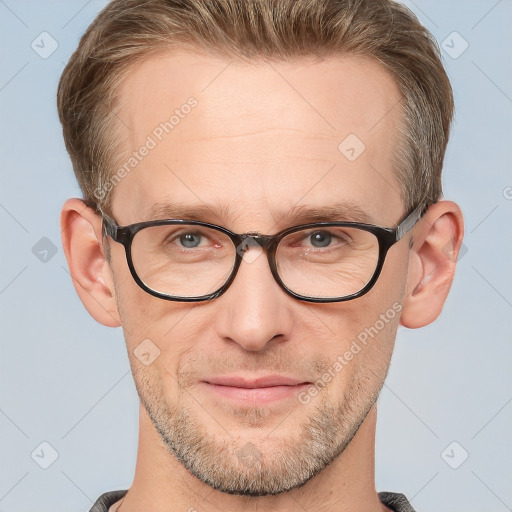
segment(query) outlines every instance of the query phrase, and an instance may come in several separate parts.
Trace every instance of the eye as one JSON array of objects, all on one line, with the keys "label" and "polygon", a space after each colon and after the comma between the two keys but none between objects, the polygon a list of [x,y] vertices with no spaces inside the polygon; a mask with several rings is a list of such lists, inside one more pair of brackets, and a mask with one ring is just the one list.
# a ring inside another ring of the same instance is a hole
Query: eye
[{"label": "eye", "polygon": [[182,251],[198,249],[200,250],[218,246],[213,238],[214,234],[202,229],[188,228],[187,229],[173,227],[167,228],[167,232],[163,238],[162,243],[162,247],[166,250]]},{"label": "eye", "polygon": [[326,247],[330,244],[332,240],[332,234],[326,231],[318,231],[308,235],[311,242],[314,247]]},{"label": "eye", "polygon": [[167,250],[182,251],[190,252],[197,249],[197,251],[205,251],[214,249],[219,250],[223,248],[226,244],[221,238],[218,232],[205,228],[177,228],[173,227],[167,235],[164,240],[162,247]]},{"label": "eye", "polygon": [[300,238],[296,239],[297,245],[312,249],[318,249],[341,248],[352,243],[352,237],[344,231],[340,229],[330,229],[328,230],[323,230],[307,231],[301,234]]},{"label": "eye", "polygon": [[197,248],[201,241],[202,235],[197,233],[188,232],[188,233],[181,234],[178,238],[180,243],[186,248]]}]

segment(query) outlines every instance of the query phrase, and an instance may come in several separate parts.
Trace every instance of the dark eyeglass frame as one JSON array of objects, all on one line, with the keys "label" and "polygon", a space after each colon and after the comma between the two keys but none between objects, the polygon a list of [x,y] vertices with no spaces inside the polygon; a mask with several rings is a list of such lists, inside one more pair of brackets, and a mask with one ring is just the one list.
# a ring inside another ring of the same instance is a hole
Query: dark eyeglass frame
[{"label": "dark eyeglass frame", "polygon": [[[320,303],[340,302],[355,299],[367,293],[375,284],[382,270],[387,251],[413,228],[428,208],[429,205],[418,205],[394,228],[383,227],[370,224],[355,222],[321,222],[298,225],[285,229],[274,235],[263,235],[256,232],[238,234],[220,226],[200,221],[177,219],[169,219],[140,222],[120,227],[115,220],[97,208],[103,219],[103,230],[106,235],[124,246],[128,265],[133,278],[142,289],[153,296],[166,300],[188,302],[197,302],[215,299],[224,293],[234,281],[243,258],[243,254],[250,246],[250,240],[254,240],[266,253],[272,275],[281,288],[288,294],[296,299],[309,302]],[[155,226],[169,225],[184,224],[201,226],[217,230],[227,235],[233,243],[236,251],[235,262],[230,275],[222,287],[210,294],[196,297],[184,297],[167,295],[149,288],[139,277],[133,264],[131,249],[132,242],[135,235],[144,228]],[[332,226],[358,228],[374,234],[378,241],[379,247],[379,255],[377,265],[372,277],[360,291],[346,296],[332,298],[316,298],[304,296],[297,294],[285,286],[278,274],[275,256],[279,242],[289,234],[303,229],[327,227]]]}]

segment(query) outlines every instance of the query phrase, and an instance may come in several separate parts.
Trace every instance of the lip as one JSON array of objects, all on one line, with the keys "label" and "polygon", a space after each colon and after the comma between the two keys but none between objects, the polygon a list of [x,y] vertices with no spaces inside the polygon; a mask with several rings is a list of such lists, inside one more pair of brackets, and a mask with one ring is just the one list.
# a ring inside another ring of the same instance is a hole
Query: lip
[{"label": "lip", "polygon": [[241,388],[265,388],[277,386],[295,386],[301,384],[312,384],[309,382],[291,377],[280,375],[270,375],[251,379],[247,377],[234,375],[229,375],[227,376],[219,376],[205,379],[204,382],[221,386],[227,386]]},{"label": "lip", "polygon": [[253,406],[262,405],[281,400],[297,397],[298,393],[308,387],[312,383],[291,377],[276,375],[270,375],[264,377],[254,378],[252,379],[240,376],[231,376],[213,377],[201,382],[208,391],[214,394],[216,398],[226,399],[241,405],[248,405]]}]

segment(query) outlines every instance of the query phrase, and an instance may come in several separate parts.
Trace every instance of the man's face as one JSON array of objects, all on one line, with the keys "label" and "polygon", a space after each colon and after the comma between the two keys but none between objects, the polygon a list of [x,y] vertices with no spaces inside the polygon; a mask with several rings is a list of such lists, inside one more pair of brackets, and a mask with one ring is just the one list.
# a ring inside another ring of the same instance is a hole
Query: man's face
[{"label": "man's face", "polygon": [[[408,236],[390,249],[380,279],[369,293],[352,301],[322,304],[299,301],[286,294],[273,279],[265,254],[243,261],[232,287],[215,300],[192,303],[165,301],[143,291],[131,278],[122,246],[110,240],[116,296],[135,382],[143,405],[169,451],[200,480],[224,492],[257,495],[283,492],[306,482],[341,454],[374,404],[386,374],[399,321],[397,305],[403,298],[408,260]],[[297,223],[283,217],[297,206],[322,208],[337,203],[356,204],[374,224],[393,227],[405,214],[393,168],[398,129],[399,92],[391,77],[375,63],[351,57],[304,62],[242,65],[195,54],[156,56],[135,67],[122,86],[119,117],[124,125],[125,153],[119,160],[120,166],[150,138],[155,144],[113,191],[112,216],[122,225],[154,219],[149,212],[156,205],[208,205],[223,210],[222,216],[206,216],[200,220],[221,225],[237,233],[253,232],[272,234]],[[280,374],[317,385],[315,394],[300,394],[308,386],[294,389],[283,397],[272,399],[234,399],[219,392],[208,379],[229,375],[250,378]],[[133,353],[144,340],[159,356],[148,366]],[[168,132],[159,124],[167,122],[177,108],[179,120]],[[193,108],[181,108],[191,96],[198,102]]]}]

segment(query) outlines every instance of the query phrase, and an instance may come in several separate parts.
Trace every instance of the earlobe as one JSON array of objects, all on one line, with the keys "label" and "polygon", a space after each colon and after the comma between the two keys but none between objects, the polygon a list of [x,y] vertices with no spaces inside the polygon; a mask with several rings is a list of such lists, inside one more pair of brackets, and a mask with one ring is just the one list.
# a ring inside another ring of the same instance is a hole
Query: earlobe
[{"label": "earlobe", "polygon": [[76,290],[83,304],[94,319],[105,326],[116,327],[120,325],[120,321],[110,267],[105,258],[103,247],[101,224],[101,217],[92,209],[79,199],[68,199],[63,207],[61,214],[61,231],[63,248],[68,264],[72,280]]},{"label": "earlobe", "polygon": [[450,201],[441,201],[430,206],[417,228],[413,236],[414,242],[410,252],[407,286],[403,304],[401,324],[410,328],[418,328],[428,325],[436,319],[441,312],[453,280],[458,256],[462,242],[464,230],[462,212],[456,204]]}]

